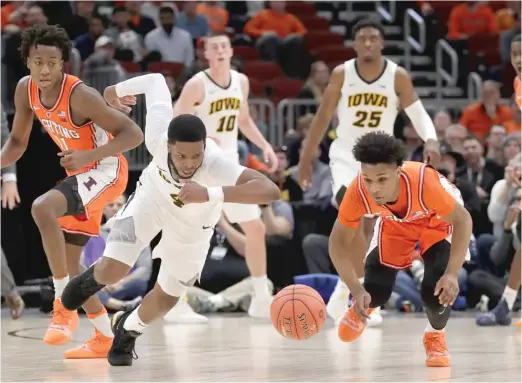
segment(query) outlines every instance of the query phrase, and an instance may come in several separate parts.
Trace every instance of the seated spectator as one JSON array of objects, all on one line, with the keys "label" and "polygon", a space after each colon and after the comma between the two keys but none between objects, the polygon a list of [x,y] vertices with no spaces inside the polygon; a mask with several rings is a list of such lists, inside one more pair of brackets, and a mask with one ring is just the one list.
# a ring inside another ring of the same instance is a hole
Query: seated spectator
[{"label": "seated spectator", "polygon": [[406,120],[403,130],[403,140],[406,153],[406,159],[410,161],[414,161],[423,162],[423,142],[409,119]]},{"label": "seated spectator", "polygon": [[[509,7],[498,9],[495,13],[495,22],[498,32],[500,33],[511,30],[515,27],[515,19],[517,16],[516,10],[508,6]],[[512,3],[517,3],[515,2],[509,2]],[[520,7],[520,4],[517,5]]]},{"label": "seated spectator", "polygon": [[28,26],[25,20],[27,14],[29,10],[25,2],[12,1],[12,2],[2,6],[0,10],[1,24],[2,33],[7,33],[7,34],[19,32]]},{"label": "seated spectator", "polygon": [[441,110],[434,115],[433,121],[436,131],[438,140],[443,141],[445,137],[446,131],[450,125],[451,125],[452,121],[451,117],[447,111],[443,110]]},{"label": "seated spectator", "polygon": [[219,5],[217,1],[206,1],[199,4],[196,9],[196,13],[206,17],[211,31],[216,32],[224,32],[228,24],[229,16],[229,12],[225,9]]},{"label": "seated spectator", "polygon": [[303,115],[307,113],[315,113],[319,104],[322,102],[324,92],[329,81],[330,73],[328,66],[322,61],[316,61],[311,66],[311,70],[307,80],[298,95],[297,98],[317,101],[317,106],[308,106],[301,108],[299,115]]},{"label": "seated spectator", "polygon": [[94,13],[95,5],[95,1],[76,1],[72,3],[73,7],[74,14],[71,20],[67,20],[67,21],[63,23],[64,28],[67,32],[71,40],[75,39],[81,35],[88,33],[89,29],[89,22],[91,18]]},{"label": "seated spectator", "polygon": [[82,60],[84,60],[94,53],[96,40],[102,35],[105,29],[104,22],[101,16],[97,15],[93,15],[89,22],[89,29],[88,33],[82,35],[76,38],[74,44],[76,48],[80,54]]},{"label": "seated spectator", "polygon": [[490,129],[486,139],[487,147],[486,159],[491,161],[501,166],[505,166],[505,162],[503,146],[503,142],[506,136],[506,129],[501,125],[494,125]]},{"label": "seated spectator", "polygon": [[[306,136],[315,115],[308,113],[298,118],[295,129],[291,128],[288,130],[285,136],[285,144],[287,148],[287,153],[289,166],[293,166],[298,165],[302,141]],[[330,129],[323,139],[320,144],[321,155],[320,160],[325,163],[329,163],[329,149],[331,144],[336,137],[334,129]]]},{"label": "seated spectator", "polygon": [[[102,79],[105,80],[107,85],[117,83],[125,80],[126,76],[125,71],[120,64],[115,58],[115,53],[114,44],[111,38],[107,36],[100,36],[95,43],[95,52],[87,58],[83,63],[84,72],[82,77],[91,83],[98,82],[98,86]],[[98,71],[95,69],[103,67],[103,79]]]},{"label": "seated spectator", "polygon": [[495,16],[491,8],[486,2],[480,1],[468,1],[455,6],[450,13],[448,28],[448,37],[451,39],[465,39],[476,33],[497,33],[497,27],[495,23]]},{"label": "seated spectator", "polygon": [[[107,309],[129,311],[134,309],[141,301],[142,296],[146,293],[148,284],[152,271],[152,256],[150,247],[148,245],[141,253],[136,263],[127,275],[118,282],[112,285],[107,286],[97,294],[101,301]],[[105,242],[110,231],[107,224],[101,228],[100,236],[89,240],[82,254],[81,262],[84,267],[88,268],[98,260],[103,254],[105,247]],[[126,197],[122,195],[114,202],[104,207],[104,217],[107,221],[111,218],[122,208],[126,201]]]},{"label": "seated spectator", "polygon": [[[131,16],[130,23],[131,28],[143,37],[156,28],[156,22],[150,17],[146,15],[141,13],[142,6],[144,6],[143,1],[126,1],[125,6]],[[169,4],[170,8],[174,6],[173,4]],[[155,6],[152,8],[157,9],[157,7]]]},{"label": "seated spectator", "polygon": [[[506,23],[504,24],[505,30],[500,34],[499,49],[501,58],[503,63],[509,63],[511,55],[511,43],[513,39],[521,33],[520,14],[520,1],[508,1],[508,7],[509,11],[507,11]],[[512,23],[511,28],[506,28]]]},{"label": "seated spectator", "polygon": [[179,93],[186,82],[196,74],[203,70],[208,69],[209,65],[204,53],[205,49],[204,45],[204,41],[202,38],[197,40],[196,45],[196,51],[195,49],[196,58],[193,63],[189,66],[185,66],[182,73],[177,80],[177,87]]},{"label": "seated spectator", "polygon": [[521,122],[522,112],[520,108],[518,106],[516,102],[516,97],[517,96],[513,95],[510,105],[511,105],[513,119],[504,123],[504,127],[506,128],[508,134],[510,134],[515,133],[520,135],[520,133],[522,129]]},{"label": "seated spectator", "polygon": [[513,119],[512,110],[508,107],[500,104],[500,89],[499,84],[493,81],[485,81],[482,90],[482,102],[473,104],[467,107],[461,115],[460,124],[467,128],[468,131],[480,137],[486,137],[491,127],[497,124],[503,124]]},{"label": "seated spectator", "polygon": [[270,1],[270,9],[268,9],[257,13],[248,21],[244,28],[244,33],[256,39],[256,45],[263,59],[276,61],[277,59],[281,63],[285,72],[290,75],[285,68],[294,62],[302,65],[307,62],[305,57],[302,62],[295,52],[299,52],[303,45],[302,36],[306,33],[306,29],[299,19],[285,10],[285,1]]},{"label": "seated spectator", "polygon": [[463,126],[459,124],[451,124],[446,130],[444,137],[444,141],[455,151],[461,154],[464,154],[464,144],[463,146],[465,140],[468,135],[467,129]]},{"label": "seated spectator", "polygon": [[114,7],[112,18],[113,27],[106,30],[104,34],[112,39],[114,46],[116,50],[115,55],[116,59],[123,61],[141,62],[145,53],[142,36],[130,28],[130,14],[126,8],[122,6]]},{"label": "seated spectator", "polygon": [[148,33],[145,37],[145,47],[149,53],[155,51],[160,53],[163,62],[174,62],[183,63],[186,67],[190,67],[194,60],[194,50],[191,37],[189,33],[181,28],[175,27],[175,16],[174,11],[170,6],[165,6],[160,8],[160,22],[161,26]]},{"label": "seated spectator", "polygon": [[180,13],[177,18],[177,26],[185,30],[190,33],[192,39],[196,40],[207,35],[210,29],[209,24],[206,17],[196,13],[197,3],[193,1],[188,2],[183,2],[183,12]]}]

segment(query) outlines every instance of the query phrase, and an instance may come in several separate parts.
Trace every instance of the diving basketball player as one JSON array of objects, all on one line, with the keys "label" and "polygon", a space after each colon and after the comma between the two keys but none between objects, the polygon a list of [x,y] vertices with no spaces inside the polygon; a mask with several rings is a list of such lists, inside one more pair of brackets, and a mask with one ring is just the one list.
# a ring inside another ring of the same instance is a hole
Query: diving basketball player
[{"label": "diving basketball player", "polygon": [[[63,63],[69,59],[71,43],[65,30],[56,26],[44,25],[27,29],[22,33],[21,54],[30,71],[30,75],[20,80],[15,91],[15,114],[12,133],[1,151],[1,163],[2,169],[16,162],[26,150],[35,114],[60,151],[60,163],[65,169],[68,177],[32,203],[32,214],[41,234],[43,245],[52,273],[55,292],[52,317],[43,341],[50,345],[63,345],[71,340],[72,333],[78,326],[78,315],[76,311],[65,310],[61,302],[61,295],[70,277],[79,272],[79,262],[82,249],[91,236],[98,236],[100,228],[104,205],[116,199],[125,191],[128,175],[127,161],[121,153],[138,146],[143,141],[143,133],[135,123],[122,113],[108,106],[97,91],[87,86],[78,78],[63,73]],[[84,303],[84,308],[95,327],[95,334],[85,345],[65,352],[65,358],[105,358],[110,348],[113,337],[107,312],[96,296]],[[114,106],[123,107],[118,100]]]},{"label": "diving basketball player", "polygon": [[[458,276],[464,262],[469,256],[468,248],[472,232],[472,218],[465,208],[459,190],[444,177],[428,165],[418,162],[405,161],[405,151],[401,141],[382,131],[374,131],[358,138],[352,151],[354,159],[361,164],[361,169],[345,192],[330,238],[330,256],[341,278],[348,286],[354,297],[354,303],[345,314],[339,325],[338,333],[341,340],[351,342],[357,339],[365,329],[365,323],[374,309],[386,303],[391,295],[398,270],[411,267],[411,253],[420,242],[425,271],[421,287],[421,295],[429,322],[424,332],[424,345],[427,357],[426,362],[427,367],[450,367],[450,358],[446,344],[444,331],[454,302],[459,293]],[[368,221],[377,221],[375,228],[379,240],[371,245],[367,258],[363,261],[368,249],[369,236],[365,238],[366,230],[358,231],[358,227]],[[364,284],[359,281],[358,271],[365,263]]]},{"label": "diving basketball player", "polygon": [[[383,27],[377,22],[369,20],[360,20],[353,28],[354,46],[358,57],[336,67],[333,71],[322,101],[313,121],[307,137],[307,141],[301,152],[299,167],[299,179],[302,187],[307,188],[311,179],[313,154],[323,137],[337,108],[339,122],[336,132],[338,138],[332,143],[329,154],[334,197],[338,206],[348,185],[355,177],[360,167],[351,153],[355,140],[368,132],[381,130],[393,135],[395,121],[399,109],[403,109],[411,120],[418,134],[425,142],[424,151],[427,158],[432,161],[438,161],[439,151],[436,133],[433,123],[416,94],[409,74],[395,63],[383,57],[382,52],[384,41]],[[327,305],[328,315],[337,321],[347,309],[349,291],[340,279]],[[377,309],[368,324],[376,325],[382,322],[382,317]]]},{"label": "diving basketball player", "polygon": [[[219,33],[208,36],[205,40],[205,55],[209,63],[209,69],[198,73],[186,83],[177,102],[174,107],[174,115],[189,113],[194,114],[202,119],[207,129],[208,136],[217,142],[231,160],[238,161],[238,127],[247,138],[262,150],[266,161],[270,163],[272,171],[277,167],[277,159],[271,146],[262,135],[249,115],[249,109],[247,101],[249,93],[249,82],[247,77],[231,69],[230,62],[233,54],[230,40],[227,35]],[[257,205],[224,204],[224,212],[228,220],[232,223],[238,223],[245,235],[246,241],[245,258],[252,277],[254,293],[248,313],[254,317],[269,317],[270,313],[271,294],[268,285],[266,273],[266,258],[265,227],[260,217],[261,211]]]},{"label": "diving basketball player", "polygon": [[153,157],[152,161],[142,174],[135,192],[117,214],[102,258],[85,272],[72,279],[63,292],[63,305],[70,309],[75,309],[103,287],[117,282],[130,271],[142,250],[159,232],[163,232],[162,239],[153,252],[153,256],[163,259],[155,287],[145,297],[140,306],[131,312],[118,312],[113,318],[114,343],[108,357],[109,363],[114,366],[132,365],[134,345],[137,338],[151,322],[163,316],[174,307],[187,288],[199,279],[209,249],[214,227],[220,219],[224,203],[251,204],[267,204],[281,196],[278,187],[266,177],[256,171],[242,167],[237,161],[230,161],[214,141],[208,139],[205,126],[200,118],[190,114],[184,114],[173,118],[170,92],[162,74],[150,74],[132,78],[107,89],[105,93],[108,102],[130,95],[145,94],[147,108],[145,132],[145,144]]}]

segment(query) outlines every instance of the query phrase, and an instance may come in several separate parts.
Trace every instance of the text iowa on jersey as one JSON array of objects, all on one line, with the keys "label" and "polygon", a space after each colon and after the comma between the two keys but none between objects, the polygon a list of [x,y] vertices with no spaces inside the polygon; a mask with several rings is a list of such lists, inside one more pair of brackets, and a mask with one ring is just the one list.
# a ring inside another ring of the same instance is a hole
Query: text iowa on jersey
[{"label": "text iowa on jersey", "polygon": [[241,100],[237,98],[232,97],[228,97],[228,98],[219,99],[210,103],[209,108],[209,115],[223,111],[234,110],[239,110],[241,105]]}]

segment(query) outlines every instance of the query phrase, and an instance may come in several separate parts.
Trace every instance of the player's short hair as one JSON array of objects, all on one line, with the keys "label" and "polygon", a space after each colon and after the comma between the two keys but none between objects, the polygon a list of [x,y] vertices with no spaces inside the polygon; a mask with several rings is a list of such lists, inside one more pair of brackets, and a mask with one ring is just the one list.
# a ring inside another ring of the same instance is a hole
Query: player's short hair
[{"label": "player's short hair", "polygon": [[229,39],[230,39],[229,35],[224,31],[211,31],[203,38],[204,46],[206,49],[208,39],[216,37],[226,37]]},{"label": "player's short hair", "polygon": [[22,39],[20,49],[22,60],[26,63],[29,56],[29,52],[31,47],[40,45],[57,47],[62,52],[62,58],[65,62],[69,60],[72,44],[66,31],[57,25],[37,25],[23,31],[21,37]]},{"label": "player's short hair", "polygon": [[367,133],[359,138],[352,150],[352,154],[356,160],[363,164],[368,164],[372,165],[381,164],[394,164],[398,166],[402,165],[406,156],[404,147],[401,141],[393,136],[381,131]]},{"label": "player's short hair", "polygon": [[361,19],[363,20],[360,20],[353,26],[352,31],[352,38],[356,38],[355,37],[358,31],[364,28],[376,28],[384,39],[385,34],[384,29],[380,22],[377,21],[372,19]]},{"label": "player's short hair", "polygon": [[176,142],[195,142],[204,141],[206,138],[206,128],[203,122],[199,117],[189,114],[182,114],[172,119],[168,128],[168,140],[169,144],[173,144]]}]

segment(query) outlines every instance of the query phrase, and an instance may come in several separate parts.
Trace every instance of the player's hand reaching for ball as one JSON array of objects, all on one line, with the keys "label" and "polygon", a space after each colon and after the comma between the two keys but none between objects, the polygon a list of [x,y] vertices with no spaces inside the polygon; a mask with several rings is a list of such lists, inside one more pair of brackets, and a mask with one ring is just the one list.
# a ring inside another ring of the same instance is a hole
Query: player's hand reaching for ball
[{"label": "player's hand reaching for ball", "polygon": [[441,304],[445,307],[453,305],[459,294],[459,290],[458,277],[452,274],[448,274],[446,273],[440,278],[435,287],[434,295],[438,297],[440,305]]},{"label": "player's hand reaching for ball", "polygon": [[103,96],[107,103],[112,107],[121,111],[125,113],[130,113],[132,109],[131,107],[136,104],[136,97],[132,95],[122,97],[118,97],[115,86],[110,86],[105,89]]},{"label": "player's hand reaching for ball", "polygon": [[438,167],[440,160],[441,157],[440,152],[439,142],[433,139],[429,139],[425,142],[424,147],[424,158],[425,162],[435,168]]},{"label": "player's hand reaching for ball", "polygon": [[80,170],[93,161],[90,157],[89,151],[68,150],[58,153],[58,156],[61,157],[60,161],[60,165],[66,170],[71,171],[75,171]]},{"label": "player's hand reaching for ball", "polygon": [[360,291],[352,292],[354,303],[354,312],[363,323],[366,323],[366,320],[370,318],[368,311],[370,307],[371,297],[369,293],[362,287]]},{"label": "player's hand reaching for ball", "polygon": [[177,197],[185,204],[196,203],[204,203],[209,201],[208,193],[206,188],[193,181],[187,181],[182,187]]}]

